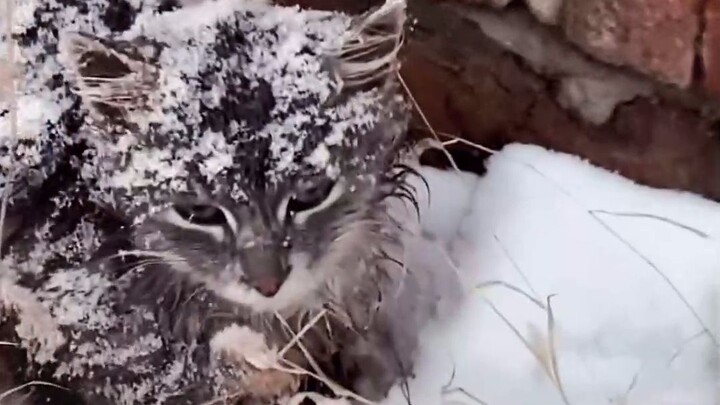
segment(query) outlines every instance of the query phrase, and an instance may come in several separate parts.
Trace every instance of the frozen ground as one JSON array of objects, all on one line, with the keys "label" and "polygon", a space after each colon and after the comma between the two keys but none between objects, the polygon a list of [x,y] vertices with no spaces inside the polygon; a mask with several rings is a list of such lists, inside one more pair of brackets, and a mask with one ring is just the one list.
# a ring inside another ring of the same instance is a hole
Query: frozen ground
[{"label": "frozen ground", "polygon": [[[718,366],[719,313],[718,275],[720,268],[720,205],[693,195],[643,187],[570,156],[548,152],[538,147],[513,145],[490,159],[488,174],[482,178],[428,169],[425,173],[432,189],[432,200],[424,215],[425,229],[447,244],[447,252],[467,280],[468,298],[458,314],[449,321],[434,324],[424,335],[417,378],[409,384],[412,405],[467,404],[509,405],[596,404],[639,405],[707,405],[720,403]],[[407,403],[398,387],[385,404],[398,405]],[[552,294],[550,311],[543,308]]]}]

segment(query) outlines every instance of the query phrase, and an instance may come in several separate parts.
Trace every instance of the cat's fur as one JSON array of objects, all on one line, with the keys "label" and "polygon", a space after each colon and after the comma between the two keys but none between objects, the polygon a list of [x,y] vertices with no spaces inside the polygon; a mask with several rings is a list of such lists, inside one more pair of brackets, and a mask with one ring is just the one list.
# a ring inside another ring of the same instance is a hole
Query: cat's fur
[{"label": "cat's fur", "polygon": [[[41,184],[11,202],[9,213],[15,233],[3,228],[3,274],[0,278],[1,337],[19,346],[0,346],[5,358],[16,362],[20,352],[30,361],[12,370],[17,384],[32,380],[51,381],[67,387],[89,404],[202,403],[218,396],[244,400],[261,395],[246,383],[263,371],[227,339],[216,339],[240,328],[245,335],[260,334],[270,356],[287,343],[320,310],[330,313],[301,339],[327,374],[372,400],[382,398],[393,383],[409,375],[418,331],[437,305],[442,275],[404,267],[404,247],[415,235],[412,213],[414,160],[403,139],[408,111],[394,80],[404,18],[404,3],[392,0],[384,8],[354,20],[339,14],[300,11],[253,1],[223,0],[177,9],[166,1],[105,1],[37,0],[29,18],[18,22],[17,34],[26,58],[25,78],[32,89],[52,77],[50,96],[67,108],[47,121],[36,146],[49,161],[19,158],[3,167],[5,176],[25,173],[27,168],[44,167]],[[208,225],[181,215],[185,208],[199,205],[215,209]],[[328,190],[316,205],[293,205],[308,189],[327,183]],[[296,347],[288,355],[296,362],[310,366]],[[274,284],[270,291],[262,285],[270,276]],[[300,389],[294,381],[282,389]],[[14,151],[19,143],[6,140]]]}]

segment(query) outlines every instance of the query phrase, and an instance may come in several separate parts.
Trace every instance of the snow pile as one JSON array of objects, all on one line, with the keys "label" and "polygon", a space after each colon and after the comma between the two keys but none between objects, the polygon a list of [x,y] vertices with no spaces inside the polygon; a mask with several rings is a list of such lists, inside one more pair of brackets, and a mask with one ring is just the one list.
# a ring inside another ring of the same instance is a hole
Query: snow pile
[{"label": "snow pile", "polygon": [[[591,166],[574,157],[548,152],[538,147],[512,145],[491,158],[485,178],[426,169],[424,173],[431,186],[432,203],[424,213],[426,233],[435,235],[465,278],[469,296],[461,312],[455,318],[435,324],[423,335],[423,352],[419,360],[418,378],[409,382],[413,405],[449,403],[524,404],[667,404],[708,405],[717,403],[718,359],[718,264],[720,260],[720,205],[686,193],[650,189]],[[399,386],[384,404],[406,404]],[[566,399],[552,379],[552,351],[556,359],[557,379]],[[549,307],[552,311],[552,326],[549,333]]]}]

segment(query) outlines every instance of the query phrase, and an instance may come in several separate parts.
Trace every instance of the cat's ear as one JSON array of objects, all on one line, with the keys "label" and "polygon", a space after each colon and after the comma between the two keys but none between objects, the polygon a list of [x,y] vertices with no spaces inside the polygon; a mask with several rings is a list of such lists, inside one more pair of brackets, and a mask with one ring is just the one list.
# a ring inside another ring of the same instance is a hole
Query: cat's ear
[{"label": "cat's ear", "polygon": [[125,44],[121,46],[83,33],[66,33],[60,38],[59,49],[59,59],[66,69],[74,90],[89,108],[94,121],[115,125],[132,125],[137,118],[137,114],[150,109],[149,102],[153,92],[157,87],[159,71],[139,50]]},{"label": "cat's ear", "polygon": [[404,32],[406,17],[406,0],[386,0],[384,5],[355,18],[346,31],[342,39],[341,46],[333,54],[333,73],[342,90],[372,87],[382,85],[395,78],[399,68],[399,60],[398,55],[404,40]]}]

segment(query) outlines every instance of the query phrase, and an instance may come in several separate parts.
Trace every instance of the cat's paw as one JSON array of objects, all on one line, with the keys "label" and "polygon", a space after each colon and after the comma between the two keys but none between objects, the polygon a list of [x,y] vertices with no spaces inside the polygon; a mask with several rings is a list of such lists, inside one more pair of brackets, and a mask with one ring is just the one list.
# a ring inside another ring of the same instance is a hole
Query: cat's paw
[{"label": "cat's paw", "polygon": [[283,371],[270,369],[264,370],[256,370],[248,374],[245,384],[250,395],[260,398],[272,398],[281,397],[294,394],[299,389],[300,381],[297,375],[291,374]]},{"label": "cat's paw", "polygon": [[281,397],[296,392],[300,384],[299,376],[276,369],[279,364],[279,354],[277,349],[268,345],[264,335],[246,326],[234,324],[217,333],[210,342],[211,351],[222,369],[226,370],[225,376],[232,376],[232,378],[226,378],[225,386],[230,386],[242,396],[247,397],[266,399]]}]

